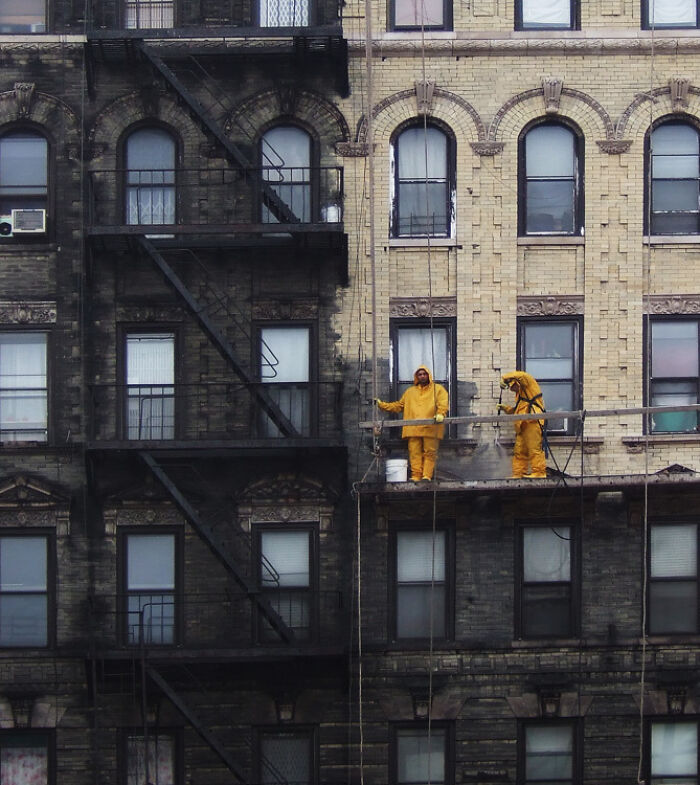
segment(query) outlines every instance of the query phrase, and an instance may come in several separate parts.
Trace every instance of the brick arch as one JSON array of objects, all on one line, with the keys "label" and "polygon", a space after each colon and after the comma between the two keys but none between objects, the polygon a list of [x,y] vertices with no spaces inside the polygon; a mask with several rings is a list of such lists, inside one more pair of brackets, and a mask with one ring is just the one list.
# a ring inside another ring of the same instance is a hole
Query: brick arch
[{"label": "brick arch", "polygon": [[0,93],[0,127],[11,125],[20,126],[25,123],[45,129],[55,142],[63,144],[68,158],[78,158],[80,149],[80,123],[76,114],[63,102],[51,95],[33,90],[33,85],[17,85],[15,89]]},{"label": "brick arch", "polygon": [[681,109],[673,105],[671,98],[671,92],[669,86],[665,86],[652,89],[651,95],[654,102],[653,109],[653,117],[650,117],[649,106],[649,93],[639,93],[621,114],[616,127],[616,139],[626,138],[634,140],[643,139],[649,128],[651,118],[655,122],[661,117],[674,115],[679,119],[686,118],[697,125],[700,121],[700,88],[689,86],[687,105]]},{"label": "brick arch", "polygon": [[[486,141],[486,127],[477,111],[468,101],[449,91],[435,87],[433,93],[433,100],[428,117],[441,121],[452,129],[457,137],[473,141]],[[408,89],[393,94],[375,105],[372,111],[372,116],[375,121],[375,141],[388,141],[396,128],[406,122],[415,119],[418,115],[415,89]],[[356,138],[358,144],[366,144],[367,130],[367,118],[364,114],[358,124]]]},{"label": "brick arch", "polygon": [[[533,120],[545,116],[555,120],[559,117],[567,118],[578,126],[586,138],[613,139],[615,130],[609,114],[594,98],[578,90],[562,87],[560,111],[547,114],[545,111],[542,88],[537,88],[522,92],[509,99],[496,113],[489,129],[489,139],[495,141],[507,141],[517,139],[524,126]],[[514,111],[517,106],[519,111]]]}]

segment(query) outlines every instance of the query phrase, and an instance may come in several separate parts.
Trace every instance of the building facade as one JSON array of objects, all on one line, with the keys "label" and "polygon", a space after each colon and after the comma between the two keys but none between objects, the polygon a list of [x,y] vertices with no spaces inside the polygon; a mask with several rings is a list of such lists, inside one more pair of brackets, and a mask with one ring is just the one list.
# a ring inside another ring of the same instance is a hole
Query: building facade
[{"label": "building facade", "polygon": [[[700,373],[700,100],[698,7],[678,0],[509,0],[357,2],[266,0],[251,4],[203,0],[33,0],[0,7],[0,659],[0,784],[142,785],[515,783],[698,782],[699,747],[698,412]],[[387,481],[387,462],[406,454],[399,430],[371,402],[399,398],[421,362],[449,389],[450,411],[433,484]],[[511,479],[514,419],[496,415],[501,375],[517,368],[538,377],[547,406],[548,478]]]}]

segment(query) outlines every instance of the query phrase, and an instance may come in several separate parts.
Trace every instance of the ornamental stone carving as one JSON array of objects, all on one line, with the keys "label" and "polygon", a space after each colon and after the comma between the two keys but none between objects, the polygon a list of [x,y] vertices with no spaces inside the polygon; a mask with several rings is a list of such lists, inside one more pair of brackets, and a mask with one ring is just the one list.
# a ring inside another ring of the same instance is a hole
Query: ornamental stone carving
[{"label": "ornamental stone carving", "polygon": [[307,476],[289,473],[264,478],[249,485],[238,495],[243,503],[247,501],[254,505],[258,502],[265,502],[269,505],[274,504],[279,509],[281,505],[292,506],[304,502],[314,501],[320,503],[329,501],[336,496],[324,484],[319,481]]},{"label": "ornamental stone carving", "polygon": [[46,324],[55,323],[57,319],[57,307],[55,301],[22,301],[0,300],[0,324]]},{"label": "ornamental stone carving", "polygon": [[504,142],[486,141],[471,142],[472,149],[477,155],[484,156],[494,156],[502,152],[505,146]]},{"label": "ornamental stone carving", "polygon": [[581,296],[567,296],[529,297],[524,296],[518,298],[517,305],[517,316],[561,316],[580,315],[584,313],[584,298]]},{"label": "ornamental stone carving", "polygon": [[674,77],[669,80],[669,88],[673,110],[677,112],[687,110],[688,104],[688,95],[690,83],[689,79],[681,77]]},{"label": "ornamental stone carving", "polygon": [[456,317],[457,311],[456,297],[436,297],[434,298],[391,298],[389,304],[389,315],[393,318],[399,317],[403,318],[410,317],[418,318],[433,317]]},{"label": "ornamental stone carving", "polygon": [[337,154],[343,157],[366,157],[369,153],[369,146],[367,143],[359,142],[338,142],[335,146],[335,150]]},{"label": "ornamental stone carving", "polygon": [[559,112],[561,96],[564,81],[558,78],[551,77],[542,79],[542,87],[546,113],[555,113]]},{"label": "ornamental stone carving", "polygon": [[274,301],[256,301],[252,307],[252,318],[258,320],[279,320],[312,319],[316,318],[318,314],[318,303],[310,300],[305,301],[301,300],[292,302]]},{"label": "ornamental stone carving", "polygon": [[647,298],[648,310],[649,315],[678,315],[682,314],[695,315],[700,314],[700,295],[655,295]]},{"label": "ornamental stone carving", "polygon": [[632,143],[632,140],[625,140],[608,139],[604,140],[597,140],[597,145],[601,151],[612,155],[624,153],[628,151]]},{"label": "ornamental stone carving", "polygon": [[169,305],[155,306],[131,305],[117,306],[116,317],[118,322],[150,322],[154,323],[171,322],[181,322],[183,318],[182,308],[176,306]]},{"label": "ornamental stone carving", "polygon": [[33,83],[25,83],[19,82],[14,84],[14,92],[17,109],[17,119],[26,119],[30,116],[36,85]]},{"label": "ornamental stone carving", "polygon": [[436,83],[434,80],[427,80],[423,81],[416,81],[415,85],[417,108],[418,114],[430,114],[433,108],[434,94]]}]

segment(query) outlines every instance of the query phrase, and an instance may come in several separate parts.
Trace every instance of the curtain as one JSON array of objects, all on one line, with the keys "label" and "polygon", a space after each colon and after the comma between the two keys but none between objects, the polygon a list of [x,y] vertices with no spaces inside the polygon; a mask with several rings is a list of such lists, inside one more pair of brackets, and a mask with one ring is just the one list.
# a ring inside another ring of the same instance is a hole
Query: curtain
[{"label": "curtain", "polygon": [[265,27],[302,27],[309,25],[309,0],[260,0],[260,26]]},{"label": "curtain", "polygon": [[552,781],[563,784],[572,781],[573,771],[573,735],[571,726],[530,727],[526,729],[526,780],[531,781]]},{"label": "curtain", "polygon": [[435,785],[444,782],[445,772],[445,735],[444,730],[433,728],[429,736],[427,730],[422,729],[397,731],[397,755],[398,783],[431,783]]},{"label": "curtain", "polygon": [[[652,748],[651,761],[652,777],[660,776],[671,777],[695,777],[697,773],[697,722],[679,722],[677,723],[653,723],[652,728]],[[689,781],[683,778],[683,782]]]},{"label": "curtain", "polygon": [[399,346],[398,359],[398,381],[413,384],[413,375],[418,365],[425,365],[431,369],[434,379],[446,383],[449,379],[448,338],[448,330],[443,327],[434,328],[431,333],[430,328],[401,328],[398,333]]},{"label": "curtain", "polygon": [[126,25],[127,29],[170,28],[174,25],[173,0],[136,0],[136,2],[127,2],[127,12]]},{"label": "curtain", "polygon": [[431,581],[441,582],[445,581],[445,531],[435,532],[433,546],[433,532],[401,532],[397,534],[397,578],[399,583],[431,582]]},{"label": "curtain", "polygon": [[527,28],[569,27],[571,23],[571,11],[570,0],[522,0],[522,17],[523,26]]},{"label": "curtain", "polygon": [[395,13],[394,26],[399,27],[444,27],[443,0],[395,0]]},{"label": "curtain", "polygon": [[45,747],[31,746],[8,746],[0,749],[0,782],[4,785],[48,785],[48,753]]},{"label": "curtain", "polygon": [[130,225],[145,224],[175,224],[175,161],[176,151],[175,142],[169,133],[161,129],[141,129],[131,134],[127,142],[126,164],[127,168],[127,221]]},{"label": "curtain", "polygon": [[291,532],[262,532],[261,537],[261,548],[264,558],[262,568],[263,583],[268,585],[281,586],[309,586],[310,580],[310,560],[309,533],[305,531],[295,531]]},{"label": "curtain", "polygon": [[649,21],[654,25],[663,26],[667,25],[678,26],[685,26],[694,27],[697,21],[695,0],[647,0],[649,3]]},{"label": "curtain", "polygon": [[651,532],[651,577],[655,578],[684,577],[695,577],[697,573],[697,524],[679,524],[675,525],[653,526]]},{"label": "curtain", "polygon": [[[155,738],[149,736],[149,755],[148,764],[150,785],[173,785],[175,781],[174,749],[175,743],[172,737],[160,735]],[[129,736],[127,743],[128,772],[127,785],[146,785],[146,769],[144,736]]]},{"label": "curtain", "polygon": [[562,582],[570,580],[570,541],[571,531],[569,527],[528,527],[523,530],[523,545],[524,559],[523,572],[525,582],[529,583],[557,581]]}]

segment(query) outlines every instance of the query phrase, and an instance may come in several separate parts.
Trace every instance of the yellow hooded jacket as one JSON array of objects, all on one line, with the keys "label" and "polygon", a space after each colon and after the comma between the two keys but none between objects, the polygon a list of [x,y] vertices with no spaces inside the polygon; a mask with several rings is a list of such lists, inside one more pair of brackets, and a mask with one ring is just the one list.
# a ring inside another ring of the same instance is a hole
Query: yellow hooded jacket
[{"label": "yellow hooded jacket", "polygon": [[[413,387],[408,388],[399,400],[394,402],[377,401],[377,405],[383,410],[393,412],[403,411],[404,420],[425,419],[433,419],[436,414],[447,415],[449,405],[447,389],[440,384],[433,381],[432,375],[426,366],[420,365],[414,373],[414,382]],[[442,440],[444,433],[444,425],[413,425],[402,427],[402,438],[415,437],[436,437]],[[416,374],[421,369],[427,371],[430,380],[428,384],[424,386],[419,385]]]},{"label": "yellow hooded jacket", "polygon": [[[517,382],[519,390],[515,405],[506,409],[508,414],[532,414],[546,410],[540,386],[534,377],[524,371],[512,371],[502,376],[502,380],[510,389],[512,382]],[[524,422],[537,422],[544,428],[544,420],[515,421],[516,432]]]}]

